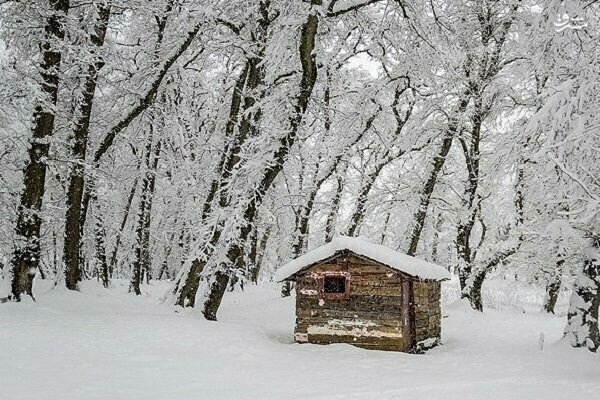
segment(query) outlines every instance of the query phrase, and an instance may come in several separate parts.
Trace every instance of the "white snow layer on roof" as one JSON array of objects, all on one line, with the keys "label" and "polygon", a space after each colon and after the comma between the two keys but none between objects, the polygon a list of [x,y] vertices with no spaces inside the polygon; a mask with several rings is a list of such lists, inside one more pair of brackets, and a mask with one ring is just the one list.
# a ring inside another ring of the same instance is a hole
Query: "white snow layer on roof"
[{"label": "white snow layer on roof", "polygon": [[390,249],[384,246],[371,243],[357,238],[342,236],[335,238],[330,242],[311,251],[302,256],[295,259],[278,269],[274,278],[277,281],[282,281],[306,267],[333,256],[339,251],[348,250],[388,266],[393,269],[400,271],[412,276],[424,279],[441,280],[450,279],[450,275],[446,269],[440,266]]}]

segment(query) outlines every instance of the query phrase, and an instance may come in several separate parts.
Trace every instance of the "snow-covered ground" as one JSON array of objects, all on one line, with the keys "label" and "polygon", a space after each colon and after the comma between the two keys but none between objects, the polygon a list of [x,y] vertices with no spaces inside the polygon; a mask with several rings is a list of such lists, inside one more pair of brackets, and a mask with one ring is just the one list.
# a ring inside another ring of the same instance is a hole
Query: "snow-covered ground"
[{"label": "snow-covered ground", "polygon": [[[485,298],[489,309],[483,314],[473,312],[456,302],[456,283],[447,283],[444,292],[443,346],[421,355],[364,350],[347,345],[324,346],[292,343],[294,304],[292,298],[280,299],[277,286],[248,287],[244,293],[228,293],[218,322],[206,322],[195,312],[176,313],[169,307],[157,302],[168,286],[160,283],[145,287],[146,295],[137,298],[126,293],[126,282],[116,282],[114,289],[106,290],[91,282],[85,283],[81,293],[51,290],[38,282],[38,303],[0,304],[0,399],[86,399],[261,399],[426,399],[600,399],[600,357],[585,350],[574,350],[560,340],[565,321],[563,303],[561,316],[549,316],[538,312],[542,294],[506,281],[497,281],[485,288]],[[539,342],[542,333],[545,339],[542,350]]]}]

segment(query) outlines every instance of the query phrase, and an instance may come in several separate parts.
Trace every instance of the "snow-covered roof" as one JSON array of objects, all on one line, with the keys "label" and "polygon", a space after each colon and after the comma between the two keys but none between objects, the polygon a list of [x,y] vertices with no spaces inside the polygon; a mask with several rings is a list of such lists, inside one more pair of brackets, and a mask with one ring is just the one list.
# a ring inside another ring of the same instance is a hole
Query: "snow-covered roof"
[{"label": "snow-covered roof", "polygon": [[390,249],[384,246],[368,242],[357,238],[341,236],[335,238],[330,242],[307,253],[293,260],[279,269],[276,273],[274,277],[276,281],[281,281],[286,279],[309,266],[329,258],[341,251],[348,250],[354,253],[368,258],[411,276],[423,279],[440,280],[450,279],[450,275],[446,269],[438,265]]}]

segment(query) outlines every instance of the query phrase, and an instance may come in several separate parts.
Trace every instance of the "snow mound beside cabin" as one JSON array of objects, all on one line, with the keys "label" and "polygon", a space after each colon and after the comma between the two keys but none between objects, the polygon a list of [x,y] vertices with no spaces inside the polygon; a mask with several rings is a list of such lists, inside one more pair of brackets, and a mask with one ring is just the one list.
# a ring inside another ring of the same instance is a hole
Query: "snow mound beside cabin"
[{"label": "snow mound beside cabin", "polygon": [[385,265],[391,268],[422,279],[443,280],[450,279],[450,275],[446,269],[438,265],[393,250],[385,246],[372,243],[353,237],[340,236],[335,238],[330,242],[313,250],[283,266],[276,273],[274,278],[277,282],[284,280],[305,268],[333,256],[340,251],[347,250],[363,256]]}]

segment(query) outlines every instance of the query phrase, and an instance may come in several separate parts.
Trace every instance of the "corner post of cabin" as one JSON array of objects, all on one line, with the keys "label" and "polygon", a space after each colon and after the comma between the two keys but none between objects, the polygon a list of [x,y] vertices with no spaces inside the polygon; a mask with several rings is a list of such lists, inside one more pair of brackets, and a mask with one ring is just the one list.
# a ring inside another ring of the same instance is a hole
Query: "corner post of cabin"
[{"label": "corner post of cabin", "polygon": [[407,351],[414,351],[416,348],[416,331],[415,316],[414,285],[412,279],[407,277],[402,277],[402,318],[405,331],[406,343]]}]

